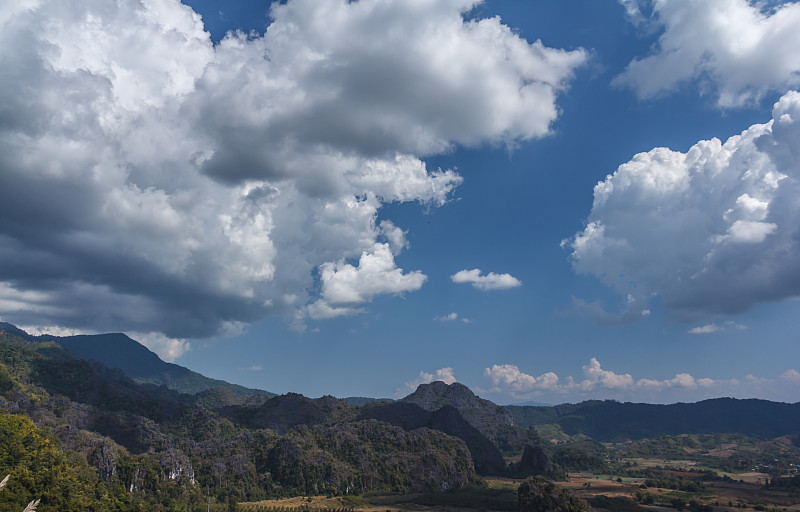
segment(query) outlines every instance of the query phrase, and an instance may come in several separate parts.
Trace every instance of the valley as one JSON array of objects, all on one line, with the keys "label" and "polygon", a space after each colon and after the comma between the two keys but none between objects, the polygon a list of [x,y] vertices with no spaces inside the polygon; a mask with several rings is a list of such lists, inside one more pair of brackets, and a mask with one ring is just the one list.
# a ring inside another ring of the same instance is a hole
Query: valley
[{"label": "valley", "polygon": [[[722,398],[690,404],[658,405],[595,401],[555,406],[503,407],[481,398],[460,383],[431,382],[399,400],[341,399],[329,396],[313,399],[292,392],[284,395],[228,385],[164,362],[124,334],[74,337],[33,337],[4,323],[0,328],[0,471],[11,478],[0,496],[0,512],[20,510],[32,500],[41,499],[38,511],[95,511],[242,510],[281,512],[404,511],[487,511],[540,510],[519,500],[521,486],[529,486],[528,500],[549,499],[554,510],[626,510],[759,511],[800,510],[800,404]],[[108,342],[131,355],[122,361]]]}]

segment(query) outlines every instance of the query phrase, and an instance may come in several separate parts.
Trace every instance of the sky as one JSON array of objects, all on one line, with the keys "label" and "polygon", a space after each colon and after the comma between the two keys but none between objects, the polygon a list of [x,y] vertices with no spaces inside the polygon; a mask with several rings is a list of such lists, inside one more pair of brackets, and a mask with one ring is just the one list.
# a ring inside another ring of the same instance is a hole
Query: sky
[{"label": "sky", "polygon": [[126,332],[162,357],[211,377],[271,391],[340,396],[402,397],[427,381],[461,382],[495,403],[563,403],[596,398],[663,403],[727,396],[800,401],[800,99],[800,3],[771,1],[595,0],[290,0],[272,3],[252,0],[16,0],[0,6],[0,318],[37,334]]}]

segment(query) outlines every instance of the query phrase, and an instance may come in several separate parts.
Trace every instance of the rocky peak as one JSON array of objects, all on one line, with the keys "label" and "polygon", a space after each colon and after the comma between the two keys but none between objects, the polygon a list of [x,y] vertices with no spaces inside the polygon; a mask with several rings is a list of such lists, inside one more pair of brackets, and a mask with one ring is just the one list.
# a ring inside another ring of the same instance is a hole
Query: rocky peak
[{"label": "rocky peak", "polygon": [[429,384],[421,384],[415,392],[403,398],[402,402],[413,403],[429,411],[435,411],[449,405],[455,408],[466,421],[490,439],[495,440],[499,430],[503,426],[512,426],[513,422],[510,412],[506,408],[477,396],[465,385],[455,382],[451,384],[447,384],[441,381],[436,381]]}]

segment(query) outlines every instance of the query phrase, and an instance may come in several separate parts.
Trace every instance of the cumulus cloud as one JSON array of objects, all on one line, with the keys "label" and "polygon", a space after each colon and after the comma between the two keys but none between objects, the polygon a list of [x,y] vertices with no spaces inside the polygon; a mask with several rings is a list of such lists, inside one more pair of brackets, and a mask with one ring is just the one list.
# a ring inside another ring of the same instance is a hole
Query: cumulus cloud
[{"label": "cumulus cloud", "polygon": [[[651,55],[631,61],[624,72],[614,80],[614,84],[630,87],[641,98],[648,98],[674,89],[684,82],[696,79],[702,92],[715,95],[719,107],[738,107],[757,101],[769,90],[783,91],[800,86],[800,56],[796,50],[800,43],[800,3],[793,2],[769,8],[766,3],[744,0],[721,0],[698,2],[687,2],[683,0],[653,0],[650,24],[663,30]],[[635,0],[620,0],[628,16],[637,26],[648,23],[640,8],[644,2]]]},{"label": "cumulus cloud", "polygon": [[717,332],[724,329],[715,323],[712,323],[692,328],[687,331],[691,334],[707,334]]},{"label": "cumulus cloud", "polygon": [[312,318],[324,318],[357,312],[354,306],[371,301],[374,296],[389,293],[398,294],[418,290],[428,278],[418,271],[406,273],[396,266],[389,244],[376,243],[370,252],[363,251],[357,267],[349,264],[343,260],[337,263],[326,263],[320,266],[320,278],[322,285],[321,298],[306,308]]},{"label": "cumulus cloud", "polygon": [[13,4],[0,10],[0,62],[4,75],[0,106],[0,316],[14,323],[102,331],[158,332],[173,340],[207,336],[275,314],[302,320],[356,313],[377,294],[412,292],[425,281],[423,273],[398,269],[393,257],[408,246],[404,231],[377,215],[387,202],[414,202],[433,207],[445,204],[462,179],[454,170],[428,169],[422,158],[463,146],[517,143],[546,135],[558,114],[556,98],[586,57],[584,50],[564,51],[524,40],[497,18],[464,19],[477,0],[359,2],[298,0],[272,4],[271,23],[261,38],[233,32],[214,46],[198,14],[176,0],[109,2],[101,0],[45,0]]},{"label": "cumulus cloud", "polygon": [[620,5],[624,8],[626,16],[631,23],[638,27],[649,26],[650,24],[648,17],[642,12],[644,0],[619,0]]},{"label": "cumulus cloud", "polygon": [[581,390],[588,391],[600,387],[608,389],[623,389],[631,387],[634,383],[632,376],[629,374],[618,374],[612,371],[603,369],[596,358],[591,358],[589,364],[582,367],[585,378],[580,384]]},{"label": "cumulus cloud", "polygon": [[184,339],[171,338],[158,332],[149,332],[145,333],[135,332],[130,332],[129,336],[137,341],[159,356],[163,360],[169,362],[173,362],[190,349],[189,343]]},{"label": "cumulus cloud", "polygon": [[404,386],[395,390],[395,398],[401,398],[415,391],[420,384],[429,384],[435,381],[441,381],[448,385],[453,384],[456,380],[452,367],[445,367],[435,371],[434,373],[430,373],[420,370],[418,378],[404,383]]},{"label": "cumulus cloud", "polygon": [[459,320],[463,323],[467,324],[472,323],[471,319],[463,317],[459,317],[459,315],[455,312],[453,312],[448,314],[434,317],[434,319],[443,322],[451,322]]},{"label": "cumulus cloud", "polygon": [[746,329],[746,326],[737,323],[732,321],[729,321],[719,325],[716,323],[712,323],[701,326],[695,327],[688,330],[688,333],[693,334],[708,334],[717,332],[724,331],[731,329],[742,330]]},{"label": "cumulus cloud", "polygon": [[658,296],[676,319],[691,322],[713,319],[716,315],[739,313],[760,302],[777,301],[800,295],[800,210],[797,206],[800,186],[800,93],[788,92],[774,105],[772,121],[753,126],[723,143],[716,139],[698,142],[686,154],[660,147],[637,155],[595,186],[593,206],[585,228],[562,244],[568,249],[574,270],[579,273],[592,274],[627,298],[628,308],[641,310],[652,297]]},{"label": "cumulus cloud", "polygon": [[458,315],[455,311],[446,315],[436,317],[433,319],[445,322],[448,321],[454,321],[458,319]]},{"label": "cumulus cloud", "polygon": [[678,401],[697,400],[722,396],[733,396],[742,398],[765,397],[775,400],[796,402],[797,387],[800,383],[800,373],[791,368],[775,378],[759,377],[748,375],[743,378],[715,379],[694,376],[685,372],[678,372],[671,378],[634,378],[630,373],[620,373],[605,369],[596,358],[591,358],[588,364],[582,367],[583,378],[568,376],[561,378],[554,372],[546,372],[537,377],[524,372],[512,364],[494,365],[483,372],[491,386],[483,392],[505,395],[517,400],[537,397],[555,401],[580,401],[592,398],[611,398],[627,400],[664,403]]},{"label": "cumulus cloud", "polygon": [[793,384],[800,385],[800,372],[793,369],[790,369],[779,376],[784,380]]},{"label": "cumulus cloud", "polygon": [[521,286],[521,281],[507,273],[501,274],[495,274],[493,271],[486,275],[482,275],[481,269],[474,269],[470,270],[462,270],[451,276],[452,283],[471,283],[472,286],[483,291],[492,290],[507,289]]},{"label": "cumulus cloud", "polygon": [[505,391],[510,391],[514,393],[527,393],[534,390],[554,390],[558,388],[559,380],[558,376],[552,372],[548,372],[536,377],[521,372],[516,365],[505,364],[503,365],[494,365],[490,368],[484,369],[484,375],[490,380],[492,387],[490,391],[494,392]]},{"label": "cumulus cloud", "polygon": [[641,379],[636,382],[637,387],[653,390],[658,390],[675,387],[679,388],[694,389],[701,387],[707,388],[713,385],[714,381],[708,378],[695,379],[694,377],[686,373],[676,374],[674,378],[662,380]]}]

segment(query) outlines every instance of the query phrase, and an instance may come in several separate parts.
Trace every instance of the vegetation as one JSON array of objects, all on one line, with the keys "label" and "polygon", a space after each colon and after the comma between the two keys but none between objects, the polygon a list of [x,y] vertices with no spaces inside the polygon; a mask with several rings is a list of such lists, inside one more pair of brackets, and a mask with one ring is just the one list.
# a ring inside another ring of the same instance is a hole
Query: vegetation
[{"label": "vegetation", "polygon": [[790,404],[753,399],[741,400],[729,398],[719,398],[693,403],[682,403],[667,405],[632,403],[622,403],[611,400],[593,400],[575,404],[564,404],[551,407],[525,406],[507,406],[516,425],[524,427],[543,425],[558,425],[563,432],[569,435],[584,434],[598,441],[607,442],[648,439],[664,435],[723,433],[736,433],[764,439],[768,439],[795,433],[800,422],[800,403]]},{"label": "vegetation", "polygon": [[[241,501],[310,494],[348,495],[371,492],[392,493],[441,491],[478,483],[470,453],[464,442],[441,431],[428,428],[405,429],[378,420],[358,417],[353,407],[331,398],[317,402],[296,396],[220,408],[220,412],[204,407],[195,396],[180,394],[163,386],[139,385],[117,370],[74,358],[51,341],[30,340],[0,330],[0,406],[1,416],[0,471],[17,475],[8,486],[4,504],[17,512],[35,496],[42,498],[39,510],[200,510],[209,500],[222,506]],[[297,404],[308,401],[315,412],[308,417]],[[253,417],[268,420],[273,428],[240,419]],[[260,416],[246,413],[261,410]]]},{"label": "vegetation", "polygon": [[[328,396],[313,400],[296,394],[241,393],[229,387],[210,387],[188,395],[164,385],[132,380],[123,370],[73,356],[55,339],[35,337],[0,325],[0,476],[11,475],[0,487],[0,512],[17,512],[39,499],[38,511],[194,511],[349,512],[356,509],[411,510],[454,508],[469,510],[588,510],[641,511],[649,505],[708,512],[712,507],[771,512],[800,503],[800,451],[796,425],[769,415],[781,413],[793,422],[795,405],[729,400],[662,406],[598,401],[552,407],[503,408],[475,396],[465,385],[426,384],[404,401],[357,399],[347,401]],[[739,411],[758,411],[764,424],[754,429],[752,418],[731,423],[745,433],[708,431]],[[699,417],[693,433],[676,433],[691,412]],[[139,352],[144,364],[163,370],[146,354]],[[665,412],[679,416],[658,425]],[[533,477],[520,486],[507,479]],[[479,474],[506,479],[484,481]]]},{"label": "vegetation", "polygon": [[574,495],[566,489],[557,486],[551,481],[538,477],[525,480],[518,489],[518,502],[520,512],[589,512],[591,509],[586,501]]}]

